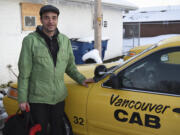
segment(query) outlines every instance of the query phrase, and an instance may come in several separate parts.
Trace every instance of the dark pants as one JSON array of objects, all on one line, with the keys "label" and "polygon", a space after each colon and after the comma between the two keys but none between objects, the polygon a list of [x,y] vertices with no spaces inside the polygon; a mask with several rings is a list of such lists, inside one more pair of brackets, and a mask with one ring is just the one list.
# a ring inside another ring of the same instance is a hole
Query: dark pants
[{"label": "dark pants", "polygon": [[63,135],[63,122],[62,118],[64,113],[64,109],[65,103],[64,101],[62,102],[60,102],[54,105],[45,104],[39,103],[30,103],[30,108],[34,122],[40,124],[42,128],[40,135],[48,135],[49,124],[50,126],[50,135]]}]

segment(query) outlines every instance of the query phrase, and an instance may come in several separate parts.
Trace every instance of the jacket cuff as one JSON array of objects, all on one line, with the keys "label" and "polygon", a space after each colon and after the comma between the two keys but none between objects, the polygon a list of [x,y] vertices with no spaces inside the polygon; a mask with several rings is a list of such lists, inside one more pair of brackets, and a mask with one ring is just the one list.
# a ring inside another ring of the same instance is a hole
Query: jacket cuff
[{"label": "jacket cuff", "polygon": [[86,77],[82,76],[78,81],[79,84],[81,84],[85,81],[83,80],[86,80]]}]

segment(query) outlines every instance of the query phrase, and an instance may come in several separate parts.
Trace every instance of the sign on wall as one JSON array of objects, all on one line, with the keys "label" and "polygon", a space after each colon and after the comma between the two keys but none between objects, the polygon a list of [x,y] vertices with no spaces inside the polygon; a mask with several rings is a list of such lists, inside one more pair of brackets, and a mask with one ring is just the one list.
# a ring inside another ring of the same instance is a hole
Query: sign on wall
[{"label": "sign on wall", "polygon": [[34,31],[36,28],[36,26],[41,24],[40,21],[39,11],[40,9],[43,5],[41,4],[25,3],[20,3],[21,7],[22,24],[22,30],[27,31]]}]

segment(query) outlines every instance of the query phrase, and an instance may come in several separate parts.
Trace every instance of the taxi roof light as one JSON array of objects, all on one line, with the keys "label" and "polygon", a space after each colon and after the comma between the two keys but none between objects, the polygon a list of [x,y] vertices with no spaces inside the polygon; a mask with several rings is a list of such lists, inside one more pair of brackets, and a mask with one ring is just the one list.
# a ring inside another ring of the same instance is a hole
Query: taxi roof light
[{"label": "taxi roof light", "polygon": [[131,56],[137,55],[136,54],[136,52],[129,51],[131,52],[127,52],[129,53],[126,55]]}]

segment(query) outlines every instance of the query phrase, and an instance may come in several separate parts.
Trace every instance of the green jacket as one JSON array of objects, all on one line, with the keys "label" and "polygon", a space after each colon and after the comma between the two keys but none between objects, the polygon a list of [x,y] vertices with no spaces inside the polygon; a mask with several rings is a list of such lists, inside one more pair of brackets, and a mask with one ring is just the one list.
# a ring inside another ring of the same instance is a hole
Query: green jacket
[{"label": "green jacket", "polygon": [[18,65],[19,69],[18,84],[18,101],[19,103],[24,102],[36,103],[40,103],[55,104],[65,99],[67,95],[67,90],[64,81],[64,73],[66,73],[73,79],[80,84],[85,80],[85,77],[80,73],[79,73],[77,69],[74,61],[74,57],[70,41],[66,36],[62,34],[58,34],[58,37],[59,51],[57,55],[57,59],[56,68],[54,65],[53,60],[45,41],[37,32],[33,32],[28,35],[28,36],[24,38],[21,51]]}]

